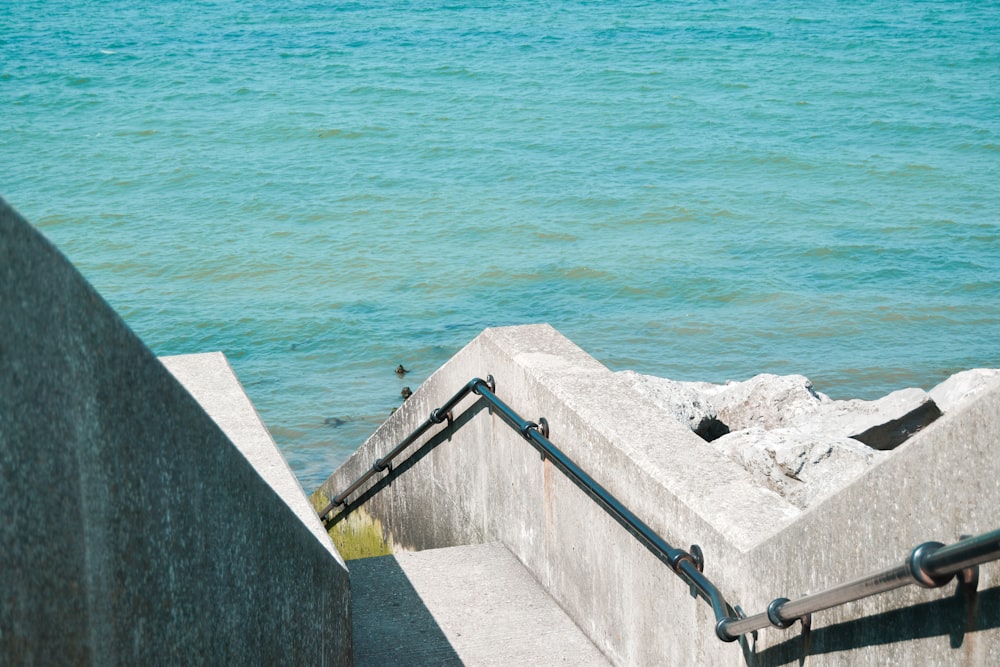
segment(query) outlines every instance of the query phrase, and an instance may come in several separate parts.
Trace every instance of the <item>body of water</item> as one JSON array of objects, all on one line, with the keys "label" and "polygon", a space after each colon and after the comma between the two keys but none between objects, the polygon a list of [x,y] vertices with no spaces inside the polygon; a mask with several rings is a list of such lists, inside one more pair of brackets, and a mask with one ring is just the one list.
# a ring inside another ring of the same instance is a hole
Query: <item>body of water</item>
[{"label": "body of water", "polygon": [[[744,379],[758,372],[803,373],[834,398],[874,397],[903,386],[931,386],[961,368],[1000,365],[1000,4],[993,2],[481,2],[68,1],[0,3],[0,193],[58,245],[158,355],[224,350],[307,491],[315,487],[399,404],[402,385],[415,386],[485,327],[547,321],[608,366],[686,380]],[[401,380],[393,371],[400,362],[413,371]]]}]

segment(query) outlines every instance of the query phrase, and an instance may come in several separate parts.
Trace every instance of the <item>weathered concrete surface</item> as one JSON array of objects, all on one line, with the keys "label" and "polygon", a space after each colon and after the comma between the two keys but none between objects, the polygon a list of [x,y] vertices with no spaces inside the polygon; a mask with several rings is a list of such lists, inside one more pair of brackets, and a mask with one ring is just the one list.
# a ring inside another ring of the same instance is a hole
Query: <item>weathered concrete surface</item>
[{"label": "weathered concrete surface", "polygon": [[[674,575],[530,446],[471,396],[453,411],[459,430],[443,430],[434,449],[413,448],[418,461],[365,504],[365,510],[380,520],[390,542],[402,551],[499,541],[511,551],[614,664],[717,664],[736,659],[740,651],[715,639],[707,608]],[[496,376],[498,395],[526,418],[547,417],[554,442],[669,542],[686,548],[694,541],[714,555],[744,551],[796,519],[800,512],[774,493],[753,483],[750,475],[680,423],[649,417],[657,408],[630,389],[626,383],[549,326],[489,329],[429,378],[399,410],[319,490],[332,498],[473,377]],[[710,561],[709,570],[718,573],[719,561]],[[732,572],[736,582],[746,574]]]},{"label": "weathered concrete surface", "polygon": [[[1000,390],[984,393],[964,409],[942,417],[867,469],[859,478],[803,512],[776,493],[757,484],[750,473],[677,421],[660,418],[658,405],[546,325],[487,330],[426,381],[406,404],[322,486],[321,493],[332,498],[474,376],[495,375],[498,395],[527,419],[548,418],[553,442],[672,545],[685,548],[696,542],[706,553],[705,572],[731,601],[753,615],[777,597],[795,598],[902,562],[913,546],[928,540],[947,542],[1000,527],[1000,457],[995,456]],[[988,664],[1000,662],[1000,580],[996,565],[983,566],[978,609],[971,620],[947,590],[904,589],[815,615],[810,644],[803,644],[796,630],[764,629],[757,640],[725,645],[713,636],[714,620],[707,604],[691,598],[687,587],[483,405],[470,396],[454,412],[458,430],[445,427],[415,444],[413,458],[397,462],[402,474],[374,484],[384,487],[363,505],[397,549],[419,549],[497,541],[507,546],[614,664],[797,664],[808,653],[808,664]]]},{"label": "weathered concrete surface", "polygon": [[[905,443],[849,486],[803,514],[796,522],[751,550],[746,558],[756,576],[750,577],[741,604],[750,613],[761,611],[774,596],[794,597],[824,589],[874,571],[902,564],[909,550],[926,541],[954,542],[964,534],[977,535],[1000,527],[1000,458],[997,453],[1000,387],[994,387],[963,408],[946,414]],[[808,653],[806,664],[888,664],[975,665],[1000,664],[1000,562],[980,567],[979,597],[975,602],[955,595],[955,585],[932,590],[909,587],[813,615],[813,630],[808,646],[799,638],[765,629],[750,664],[795,664]]]},{"label": "weathered concrete surface", "polygon": [[413,552],[352,561],[351,568],[356,666],[448,664],[505,667],[509,665],[609,665],[608,661],[502,544],[483,544]]},{"label": "weathered concrete surface", "polygon": [[324,541],[295,515],[203,410],[57,250],[4,203],[0,202],[0,487],[4,500],[4,519],[0,524],[0,663],[13,665],[130,664],[350,664],[350,626],[347,572]]}]

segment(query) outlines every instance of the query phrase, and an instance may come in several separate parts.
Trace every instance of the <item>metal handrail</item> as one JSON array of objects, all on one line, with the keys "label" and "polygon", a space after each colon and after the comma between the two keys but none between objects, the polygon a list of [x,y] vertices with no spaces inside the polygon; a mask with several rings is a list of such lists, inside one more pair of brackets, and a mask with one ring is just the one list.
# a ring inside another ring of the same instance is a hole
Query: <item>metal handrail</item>
[{"label": "metal handrail", "polygon": [[[470,393],[477,393],[476,388],[480,385],[487,385],[487,382],[475,377],[439,408],[432,411],[429,417],[386,455],[375,461],[371,468],[363,474],[345,490],[333,499],[318,515],[323,519],[338,506],[344,505],[347,497],[374,475],[391,468],[392,461],[429,429],[433,426],[447,421],[451,422],[451,410]],[[492,376],[488,376],[489,382],[493,382]]]},{"label": "metal handrail", "polygon": [[555,446],[548,438],[548,425],[544,417],[537,423],[525,420],[495,395],[495,380],[491,375],[485,380],[474,378],[439,408],[433,410],[424,422],[327,505],[318,515],[323,521],[338,506],[346,505],[346,498],[377,473],[391,469],[392,461],[434,425],[453,421],[451,411],[471,392],[483,398],[503,421],[520,433],[533,447],[596,502],[653,554],[691,587],[692,593],[702,597],[712,608],[716,619],[715,632],[720,641],[732,642],[745,634],[770,626],[787,629],[797,620],[808,621],[812,613],[912,584],[933,588],[944,586],[958,573],[963,581],[974,588],[978,579],[977,565],[1000,558],[1000,529],[975,537],[966,538],[949,546],[936,542],[928,542],[915,547],[902,564],[794,601],[784,598],[774,599],[765,611],[748,618],[739,607],[730,607],[721,592],[703,573],[704,559],[700,548],[693,544],[690,552],[673,547],[657,534]]},{"label": "metal handrail", "polygon": [[747,618],[728,619],[722,623],[721,631],[729,635],[742,635],[771,625],[781,628],[789,627],[797,620],[809,617],[813,613],[909,585],[918,585],[925,588],[937,588],[947,584],[959,573],[962,581],[971,585],[977,581],[978,575],[974,569],[980,564],[1000,558],[1000,528],[978,536],[966,538],[947,546],[938,542],[928,542],[920,545],[911,551],[904,563],[793,601],[783,598],[774,599],[768,606],[766,611]]}]

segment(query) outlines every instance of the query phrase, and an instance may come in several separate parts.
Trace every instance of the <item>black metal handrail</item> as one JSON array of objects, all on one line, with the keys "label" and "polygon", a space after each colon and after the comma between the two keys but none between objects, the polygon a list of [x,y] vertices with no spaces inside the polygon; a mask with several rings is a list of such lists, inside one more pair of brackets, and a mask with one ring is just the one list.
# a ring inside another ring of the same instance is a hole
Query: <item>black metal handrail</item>
[{"label": "black metal handrail", "polygon": [[[480,385],[487,385],[487,381],[483,381],[479,378],[474,378],[439,408],[432,411],[429,417],[386,455],[375,461],[371,468],[363,474],[345,490],[333,499],[318,515],[323,519],[338,506],[345,504],[346,498],[375,474],[391,468],[392,461],[429,429],[433,426],[451,420],[451,410],[470,393],[477,393],[476,388]],[[488,376],[489,382],[493,382],[492,376]]]},{"label": "black metal handrail", "polygon": [[730,642],[745,634],[770,626],[787,629],[798,620],[808,622],[812,613],[911,584],[932,588],[944,586],[957,574],[974,589],[978,579],[977,565],[1000,558],[1000,529],[975,537],[966,538],[949,546],[934,542],[922,543],[910,553],[903,564],[793,601],[783,598],[774,599],[765,611],[748,618],[739,607],[731,607],[717,587],[703,573],[704,558],[700,548],[693,544],[690,552],[671,546],[578,466],[548,439],[548,425],[544,417],[537,423],[525,420],[495,395],[495,380],[491,375],[485,380],[474,378],[439,408],[432,411],[426,420],[318,513],[323,521],[336,508],[346,504],[346,498],[377,473],[392,469],[392,461],[434,425],[453,421],[451,412],[470,392],[482,397],[506,423],[517,431],[548,460],[596,502],[655,556],[691,587],[692,592],[705,600],[712,608],[716,619],[715,632],[719,639]]}]

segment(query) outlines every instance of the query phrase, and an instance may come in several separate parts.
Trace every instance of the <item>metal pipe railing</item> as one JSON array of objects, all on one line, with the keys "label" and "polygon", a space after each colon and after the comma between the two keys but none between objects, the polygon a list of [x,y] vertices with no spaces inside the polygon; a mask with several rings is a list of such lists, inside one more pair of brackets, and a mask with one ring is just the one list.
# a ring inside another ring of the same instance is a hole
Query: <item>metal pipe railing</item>
[{"label": "metal pipe railing", "polygon": [[908,585],[917,585],[927,588],[941,587],[950,582],[955,575],[989,561],[1000,559],[1000,529],[975,537],[967,538],[948,546],[935,542],[923,543],[910,552],[904,563],[793,601],[783,598],[773,600],[765,611],[750,617],[723,622],[722,630],[727,634],[740,635],[770,626],[788,627],[797,620],[816,612]]},{"label": "metal pipe railing", "polygon": [[[491,388],[480,386],[477,391],[494,408],[501,418],[516,430],[558,469],[594,500],[657,558],[666,564],[712,607],[720,629],[722,620],[729,618],[732,612],[720,591],[702,573],[703,560],[699,549],[693,547],[695,554],[673,547],[657,534],[555,446],[547,437],[548,428],[544,418],[541,425],[524,420],[494,394]],[[738,636],[718,635],[725,641],[735,640]]]},{"label": "metal pipe railing", "polygon": [[935,542],[924,543],[915,548],[902,564],[793,601],[783,597],[773,600],[764,612],[748,617],[737,607],[732,609],[719,590],[702,572],[704,560],[699,546],[693,545],[690,553],[669,544],[578,466],[548,439],[548,424],[544,418],[538,423],[525,420],[495,395],[495,380],[489,375],[486,381],[475,377],[439,408],[432,411],[427,419],[334,499],[318,514],[323,521],[338,506],[346,505],[346,499],[374,475],[391,468],[392,461],[434,425],[453,421],[451,412],[470,392],[480,396],[502,420],[517,431],[548,460],[599,505],[655,556],[669,567],[712,607],[716,620],[715,631],[718,638],[727,642],[769,626],[786,628],[816,612],[915,583],[927,588],[944,586],[959,572],[967,584],[975,581],[974,569],[980,564],[1000,558],[1000,529],[975,537],[966,538],[948,546]]},{"label": "metal pipe railing", "polygon": [[[391,468],[392,461],[430,428],[445,421],[451,421],[451,410],[470,393],[476,391],[476,386],[488,384],[480,378],[474,378],[455,394],[444,404],[431,412],[429,417],[387,454],[376,461],[372,466],[344,491],[334,498],[319,514],[320,518],[325,520],[326,516],[338,506],[345,504],[346,498],[374,475]],[[492,375],[488,380],[492,383]]]},{"label": "metal pipe railing", "polygon": [[[474,393],[486,401],[502,420],[517,431],[556,467],[604,509],[655,556],[667,565],[713,608],[719,629],[723,620],[732,618],[732,611],[719,590],[702,573],[703,562],[699,548],[692,547],[695,555],[671,546],[556,447],[547,437],[547,421],[540,419],[541,424],[524,420],[495,394],[495,381],[491,375],[486,381],[475,377],[441,407],[432,411],[428,418],[387,454],[379,459],[353,483],[331,501],[319,514],[322,520],[338,506],[345,505],[348,497],[374,475],[389,468],[393,459],[410,446],[434,424],[439,424],[450,418],[450,411],[470,393]],[[719,634],[720,639],[731,642],[738,637]]]}]

